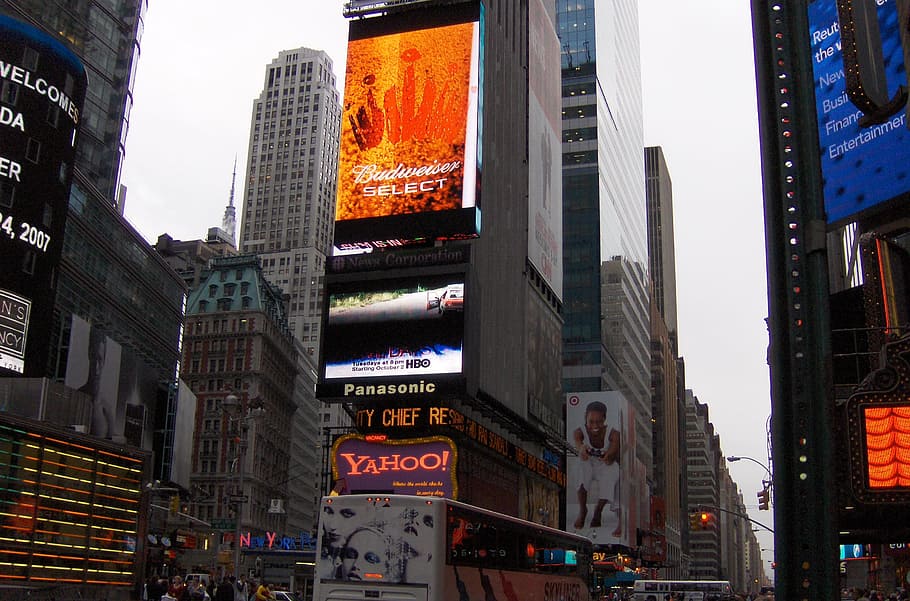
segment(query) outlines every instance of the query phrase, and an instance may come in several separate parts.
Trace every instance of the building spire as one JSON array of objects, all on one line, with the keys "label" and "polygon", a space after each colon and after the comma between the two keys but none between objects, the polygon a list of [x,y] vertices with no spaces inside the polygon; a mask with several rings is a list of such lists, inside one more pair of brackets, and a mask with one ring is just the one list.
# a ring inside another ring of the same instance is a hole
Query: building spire
[{"label": "building spire", "polygon": [[237,162],[236,154],[233,168],[232,181],[229,198],[229,202],[225,210],[222,225],[222,229],[228,237],[231,243],[236,246],[236,238],[235,234],[236,226],[236,213],[234,204]]}]

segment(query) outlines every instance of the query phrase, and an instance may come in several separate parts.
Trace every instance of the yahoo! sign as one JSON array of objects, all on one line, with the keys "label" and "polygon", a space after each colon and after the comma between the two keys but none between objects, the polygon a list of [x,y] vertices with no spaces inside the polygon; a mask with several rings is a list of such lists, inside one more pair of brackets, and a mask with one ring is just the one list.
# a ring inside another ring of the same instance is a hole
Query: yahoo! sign
[{"label": "yahoo! sign", "polygon": [[446,437],[435,437],[377,442],[371,442],[359,435],[348,435],[340,438],[334,445],[332,455],[332,467],[335,480],[344,482],[343,492],[375,492],[456,498],[457,490],[455,465],[457,452],[454,442]]}]

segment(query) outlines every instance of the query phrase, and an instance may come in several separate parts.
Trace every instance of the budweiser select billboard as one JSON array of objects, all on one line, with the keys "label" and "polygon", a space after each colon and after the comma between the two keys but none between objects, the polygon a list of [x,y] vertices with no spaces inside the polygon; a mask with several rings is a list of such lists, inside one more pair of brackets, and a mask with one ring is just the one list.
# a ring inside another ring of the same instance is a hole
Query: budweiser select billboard
[{"label": "budweiser select billboard", "polygon": [[476,237],[479,233],[480,131],[479,91],[482,24],[480,4],[474,2],[452,7],[419,9],[401,14],[351,21],[349,37],[335,225],[335,255],[439,240]]}]

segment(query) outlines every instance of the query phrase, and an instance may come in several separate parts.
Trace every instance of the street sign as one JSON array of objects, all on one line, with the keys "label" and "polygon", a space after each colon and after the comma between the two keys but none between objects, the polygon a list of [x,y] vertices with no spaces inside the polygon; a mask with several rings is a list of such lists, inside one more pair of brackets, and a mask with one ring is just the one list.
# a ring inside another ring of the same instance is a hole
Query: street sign
[{"label": "street sign", "polygon": [[213,519],[211,523],[213,529],[218,530],[223,530],[227,531],[235,529],[236,525],[236,521],[232,519],[221,518],[219,519]]},{"label": "street sign", "polygon": [[245,503],[249,502],[249,495],[229,495],[229,501],[233,503]]}]

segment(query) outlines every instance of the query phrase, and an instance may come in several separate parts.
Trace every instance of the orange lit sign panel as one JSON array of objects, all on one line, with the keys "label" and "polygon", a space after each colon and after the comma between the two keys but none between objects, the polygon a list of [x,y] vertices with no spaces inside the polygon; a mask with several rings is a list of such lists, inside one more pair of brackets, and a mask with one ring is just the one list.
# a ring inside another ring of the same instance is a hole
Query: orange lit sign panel
[{"label": "orange lit sign panel", "polygon": [[478,181],[478,114],[479,22],[471,21],[353,39],[349,41],[337,195],[335,245],[339,252],[387,247],[390,239],[397,245],[416,240],[474,237],[477,233],[476,216]]},{"label": "orange lit sign panel", "polygon": [[904,487],[910,486],[910,406],[869,406],[864,409],[866,453],[868,471],[869,487],[873,489]]}]

